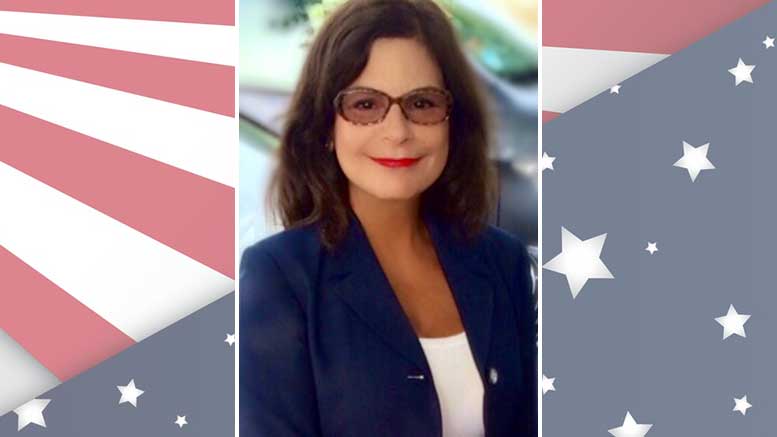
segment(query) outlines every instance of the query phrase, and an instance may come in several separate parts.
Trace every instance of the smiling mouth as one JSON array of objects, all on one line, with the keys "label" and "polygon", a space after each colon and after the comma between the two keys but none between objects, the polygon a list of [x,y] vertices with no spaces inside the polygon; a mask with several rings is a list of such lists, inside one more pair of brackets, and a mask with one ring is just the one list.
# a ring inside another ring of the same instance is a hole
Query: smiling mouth
[{"label": "smiling mouth", "polygon": [[384,166],[392,168],[403,167],[408,167],[413,165],[421,159],[419,158],[402,158],[398,159],[382,158],[377,158],[371,157],[374,161]]}]

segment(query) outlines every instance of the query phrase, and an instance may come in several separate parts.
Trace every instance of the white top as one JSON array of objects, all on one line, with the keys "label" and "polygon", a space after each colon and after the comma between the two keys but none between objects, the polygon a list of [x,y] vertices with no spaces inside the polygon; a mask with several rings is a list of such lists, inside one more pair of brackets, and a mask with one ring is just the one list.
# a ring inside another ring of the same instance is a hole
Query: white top
[{"label": "white top", "polygon": [[465,332],[453,336],[438,338],[419,338],[423,350],[431,370],[435,388],[440,404],[443,428],[443,437],[483,437],[485,433],[483,421],[483,402],[484,390]]}]

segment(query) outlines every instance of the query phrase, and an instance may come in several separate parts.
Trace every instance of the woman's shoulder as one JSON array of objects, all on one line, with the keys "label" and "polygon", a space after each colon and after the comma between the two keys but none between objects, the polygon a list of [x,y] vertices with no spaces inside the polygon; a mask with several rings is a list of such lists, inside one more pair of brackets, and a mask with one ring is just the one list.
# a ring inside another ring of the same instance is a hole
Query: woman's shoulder
[{"label": "woman's shoulder", "polygon": [[272,268],[283,271],[292,268],[296,271],[300,267],[315,265],[314,259],[319,253],[322,247],[320,240],[318,226],[311,224],[283,230],[258,241],[245,249],[241,258],[240,268],[241,274],[248,270],[266,270]]},{"label": "woman's shoulder", "polygon": [[525,236],[518,234],[514,234],[496,226],[488,224],[482,233],[482,237],[488,246],[488,250],[494,251],[503,258],[515,259],[515,262],[522,263],[530,262]]},{"label": "woman's shoulder", "polygon": [[534,262],[524,235],[512,233],[492,225],[488,225],[482,235],[486,245],[486,249],[489,253],[494,255],[495,263],[503,276],[512,284],[518,284],[517,289],[524,295],[523,291],[532,295],[536,288],[536,282],[534,270]]},{"label": "woman's shoulder", "polygon": [[316,226],[308,225],[280,231],[257,242],[245,249],[242,255],[239,267],[241,311],[254,312],[260,305],[271,305],[290,300],[292,296],[300,303],[304,302],[306,289],[315,273],[317,259],[321,246]]}]

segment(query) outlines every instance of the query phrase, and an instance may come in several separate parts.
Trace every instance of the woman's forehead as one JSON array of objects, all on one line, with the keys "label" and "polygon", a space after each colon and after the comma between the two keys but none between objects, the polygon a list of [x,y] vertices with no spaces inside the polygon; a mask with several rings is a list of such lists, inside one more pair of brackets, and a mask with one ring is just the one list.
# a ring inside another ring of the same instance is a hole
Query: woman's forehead
[{"label": "woman's forehead", "polygon": [[434,86],[442,88],[444,85],[441,71],[429,50],[417,39],[403,38],[380,38],[373,43],[367,64],[357,79],[349,87],[361,86],[377,89],[392,95],[400,95],[417,88]]}]

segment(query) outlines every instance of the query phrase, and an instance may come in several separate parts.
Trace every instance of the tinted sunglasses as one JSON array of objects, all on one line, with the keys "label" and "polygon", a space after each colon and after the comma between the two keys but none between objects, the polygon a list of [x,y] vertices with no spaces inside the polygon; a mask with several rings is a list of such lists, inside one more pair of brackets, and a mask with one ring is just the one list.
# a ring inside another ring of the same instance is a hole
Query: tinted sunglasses
[{"label": "tinted sunglasses", "polygon": [[336,110],[343,118],[352,123],[360,125],[368,125],[381,122],[386,116],[394,103],[398,104],[405,118],[416,124],[429,125],[441,123],[449,118],[453,102],[453,98],[449,91],[433,87],[422,88],[413,90],[399,97],[392,97],[381,91],[364,87],[344,89],[337,95],[334,101]]}]

